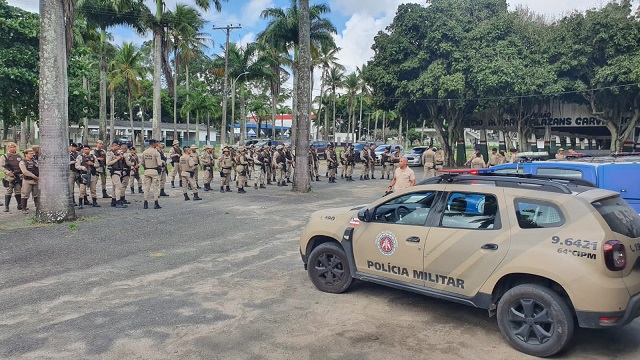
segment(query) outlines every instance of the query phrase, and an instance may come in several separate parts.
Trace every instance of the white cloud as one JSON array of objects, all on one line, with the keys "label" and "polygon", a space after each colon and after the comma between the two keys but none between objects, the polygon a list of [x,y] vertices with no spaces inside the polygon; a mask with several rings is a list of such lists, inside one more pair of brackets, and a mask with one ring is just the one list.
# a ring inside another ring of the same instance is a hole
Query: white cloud
[{"label": "white cloud", "polygon": [[8,0],[8,4],[11,6],[17,7],[22,9],[28,11],[28,12],[39,13],[39,1],[35,0]]},{"label": "white cloud", "polygon": [[[358,14],[376,18],[383,16],[387,16],[389,12],[394,12],[398,5],[399,5],[410,1],[394,0],[369,0],[365,1],[359,0],[331,0],[330,5],[332,10],[344,15],[349,15]],[[414,2],[418,2],[425,3],[425,0],[421,1],[411,1]]]},{"label": "white cloud", "polygon": [[263,10],[269,8],[274,7],[274,4],[272,0],[250,0],[248,4],[243,7],[242,22],[243,26],[245,25],[250,26],[260,19],[260,15]]},{"label": "white cloud", "polygon": [[256,36],[253,32],[248,32],[250,33],[246,33],[240,40],[236,42],[237,46],[242,47],[243,47],[250,43],[255,42]]}]

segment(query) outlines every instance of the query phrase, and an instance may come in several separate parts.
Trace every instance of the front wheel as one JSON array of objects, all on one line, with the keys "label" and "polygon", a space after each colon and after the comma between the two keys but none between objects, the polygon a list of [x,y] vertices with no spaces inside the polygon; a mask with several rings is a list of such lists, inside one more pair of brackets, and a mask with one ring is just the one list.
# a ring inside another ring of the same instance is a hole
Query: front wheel
[{"label": "front wheel", "polygon": [[506,292],[499,302],[497,312],[497,319],[500,330],[511,346],[520,351],[533,356],[544,357],[551,356],[563,350],[568,344],[573,334],[574,328],[574,320],[571,312],[565,300],[553,291],[546,287],[533,284],[523,284],[515,287]]},{"label": "front wheel", "polygon": [[348,289],[353,280],[349,270],[348,260],[344,251],[339,245],[332,243],[324,243],[315,248],[310,254],[308,264],[308,274],[313,284],[321,291],[331,293],[341,293]]}]

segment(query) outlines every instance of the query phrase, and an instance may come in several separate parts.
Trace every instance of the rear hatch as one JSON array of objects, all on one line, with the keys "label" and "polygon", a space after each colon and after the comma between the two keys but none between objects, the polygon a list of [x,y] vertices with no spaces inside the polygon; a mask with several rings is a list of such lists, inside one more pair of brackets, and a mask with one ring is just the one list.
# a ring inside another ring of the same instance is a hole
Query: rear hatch
[{"label": "rear hatch", "polygon": [[[605,251],[607,244],[619,244],[617,249],[624,249],[625,265],[620,274],[628,289],[631,296],[635,295],[640,293],[640,215],[623,200],[617,195],[600,199],[591,203],[605,221],[613,233],[610,239],[602,246],[601,251]],[[605,263],[607,257],[605,253]]]},{"label": "rear hatch", "polygon": [[640,176],[640,164],[632,163],[619,163],[615,164],[603,164],[598,167],[598,187],[618,192],[620,193],[622,198],[624,199],[635,209],[636,213],[640,213],[640,181],[637,180]]}]

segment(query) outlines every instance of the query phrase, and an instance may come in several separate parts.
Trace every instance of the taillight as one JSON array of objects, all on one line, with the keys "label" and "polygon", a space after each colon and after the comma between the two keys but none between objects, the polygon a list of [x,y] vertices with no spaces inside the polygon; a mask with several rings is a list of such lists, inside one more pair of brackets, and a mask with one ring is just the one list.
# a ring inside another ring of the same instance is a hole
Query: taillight
[{"label": "taillight", "polygon": [[470,173],[472,175],[476,175],[480,172],[477,170],[471,170]]},{"label": "taillight", "polygon": [[605,263],[608,269],[612,271],[620,271],[624,269],[627,263],[625,246],[620,241],[614,240],[610,240],[605,243],[603,248],[604,250],[604,255]]}]

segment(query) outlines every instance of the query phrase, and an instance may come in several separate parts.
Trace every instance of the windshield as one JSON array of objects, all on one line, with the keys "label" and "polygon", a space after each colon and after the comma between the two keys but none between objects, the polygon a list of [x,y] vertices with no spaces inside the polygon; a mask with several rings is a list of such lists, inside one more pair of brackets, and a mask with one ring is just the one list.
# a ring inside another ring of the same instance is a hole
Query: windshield
[{"label": "windshield", "polygon": [[377,152],[385,152],[383,151],[387,148],[390,148],[390,146],[388,145],[381,145],[377,147],[376,147],[374,151]]},{"label": "windshield", "polygon": [[619,196],[616,196],[594,202],[592,204],[608,224],[612,231],[632,238],[636,238],[640,237],[640,215]]}]

